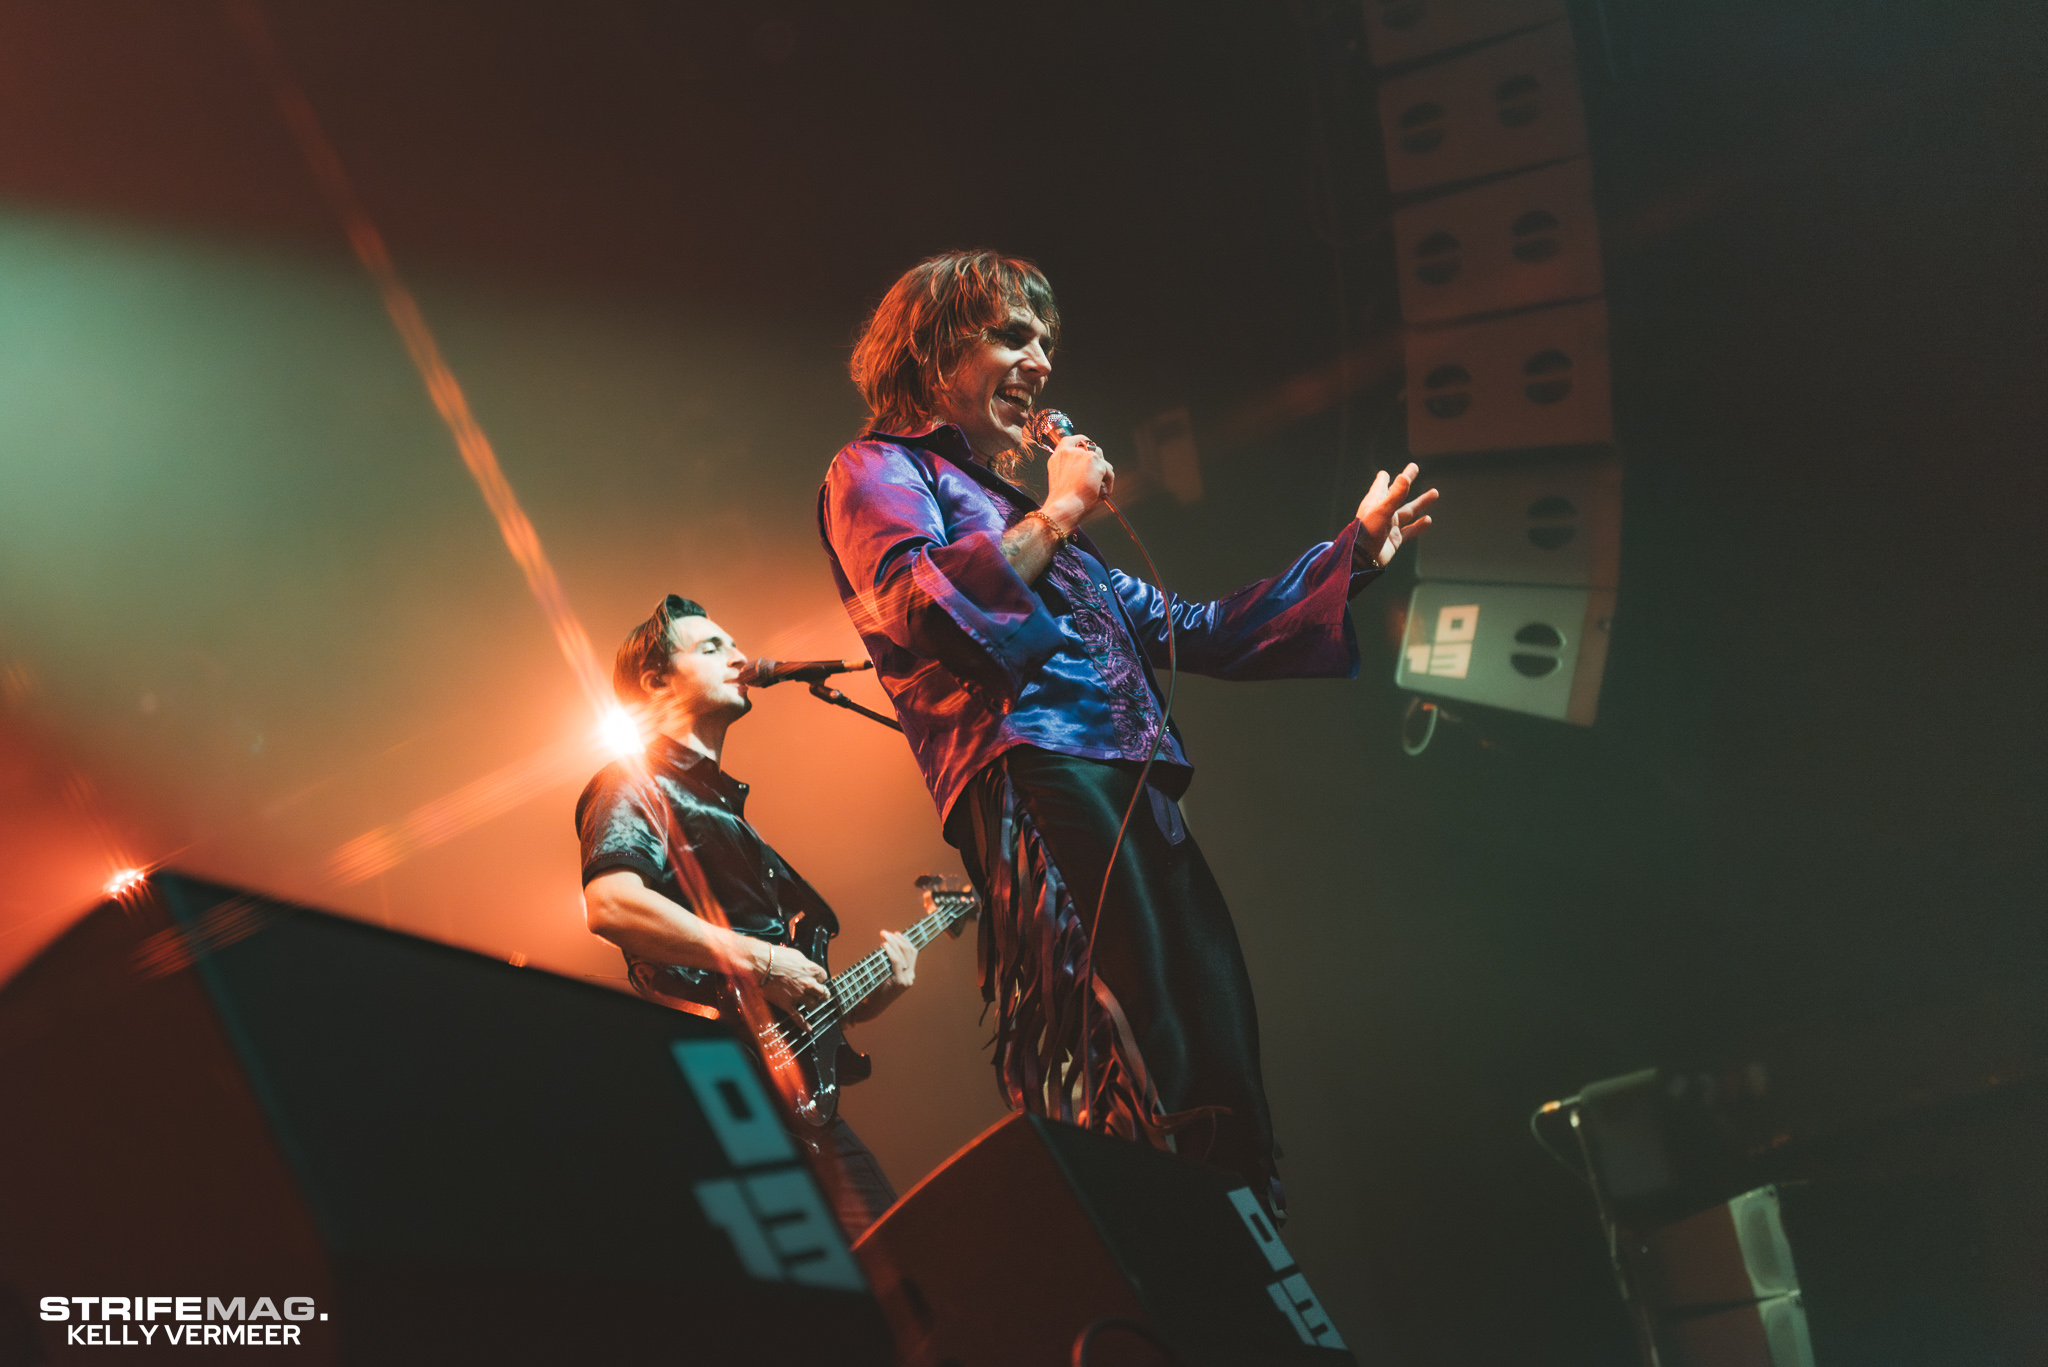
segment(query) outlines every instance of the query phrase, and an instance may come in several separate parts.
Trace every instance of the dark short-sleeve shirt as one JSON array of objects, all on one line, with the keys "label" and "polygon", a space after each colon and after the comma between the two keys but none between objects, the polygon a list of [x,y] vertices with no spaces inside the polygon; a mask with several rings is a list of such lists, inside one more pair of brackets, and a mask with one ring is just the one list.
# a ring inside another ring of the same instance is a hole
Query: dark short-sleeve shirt
[{"label": "dark short-sleeve shirt", "polygon": [[[749,786],[729,776],[706,757],[666,737],[657,737],[644,754],[644,766],[617,761],[601,770],[584,789],[576,808],[584,884],[614,869],[631,869],[653,890],[707,920],[764,941],[785,942],[790,925],[804,915],[836,933],[839,925],[827,902],[746,822],[744,808]],[[649,962],[626,953],[629,977],[637,991],[668,996],[698,996],[717,976],[708,971]]]}]

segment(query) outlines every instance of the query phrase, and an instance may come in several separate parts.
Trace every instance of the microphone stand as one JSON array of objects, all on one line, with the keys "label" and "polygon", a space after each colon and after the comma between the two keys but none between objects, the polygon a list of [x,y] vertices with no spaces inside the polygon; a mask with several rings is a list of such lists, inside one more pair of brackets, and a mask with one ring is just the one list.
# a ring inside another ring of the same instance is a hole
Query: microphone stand
[{"label": "microphone stand", "polygon": [[840,691],[820,681],[809,684],[809,692],[815,697],[827,703],[847,709],[899,732],[903,730],[899,722],[853,701]]}]

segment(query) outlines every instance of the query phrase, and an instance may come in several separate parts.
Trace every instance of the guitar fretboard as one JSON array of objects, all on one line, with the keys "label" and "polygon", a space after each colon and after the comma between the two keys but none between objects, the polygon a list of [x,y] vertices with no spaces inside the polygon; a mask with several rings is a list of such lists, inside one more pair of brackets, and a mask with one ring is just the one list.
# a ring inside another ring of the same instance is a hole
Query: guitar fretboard
[{"label": "guitar fretboard", "polygon": [[[891,978],[893,970],[885,949],[877,948],[833,978],[841,1014],[851,1013],[858,1005]],[[951,926],[971,906],[971,901],[964,899],[943,901],[931,912],[903,932],[914,948],[921,950]]]},{"label": "guitar fretboard", "polygon": [[[783,1066],[821,1028],[844,1018],[892,976],[893,970],[884,947],[876,949],[833,978],[833,999],[776,1025],[763,1033],[762,1040],[772,1066]],[[933,892],[934,909],[902,933],[919,951],[973,910],[977,903],[973,893]]]}]

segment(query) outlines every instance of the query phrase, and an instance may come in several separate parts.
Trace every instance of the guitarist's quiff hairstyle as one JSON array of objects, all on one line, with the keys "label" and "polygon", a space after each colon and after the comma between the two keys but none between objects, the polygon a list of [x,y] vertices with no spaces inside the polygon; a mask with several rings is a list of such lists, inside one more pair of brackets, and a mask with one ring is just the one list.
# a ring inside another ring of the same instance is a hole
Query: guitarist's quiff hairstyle
[{"label": "guitarist's quiff hairstyle", "polygon": [[971,343],[988,340],[992,330],[1008,323],[1013,310],[1020,306],[1037,316],[1048,332],[1048,351],[1059,335],[1059,313],[1050,285],[1033,262],[987,250],[950,252],[920,261],[892,285],[865,323],[851,355],[850,374],[871,413],[870,426],[886,432],[902,433],[936,417],[953,368]]},{"label": "guitarist's quiff hairstyle", "polygon": [[675,646],[675,626],[681,618],[708,616],[706,610],[696,602],[671,593],[657,607],[652,615],[630,632],[616,654],[613,681],[614,694],[622,704],[631,705],[645,701],[649,695],[643,683],[644,676],[651,673],[658,679],[666,679],[671,669],[671,659]]}]

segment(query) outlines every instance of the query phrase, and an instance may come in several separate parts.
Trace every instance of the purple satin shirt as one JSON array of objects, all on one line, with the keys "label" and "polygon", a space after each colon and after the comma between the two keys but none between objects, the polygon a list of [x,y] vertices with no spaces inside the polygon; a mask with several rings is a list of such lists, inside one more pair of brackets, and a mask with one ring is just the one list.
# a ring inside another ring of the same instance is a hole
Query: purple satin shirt
[{"label": "purple satin shirt", "polygon": [[[1096,760],[1143,759],[1163,704],[1153,668],[1166,667],[1168,601],[1150,584],[1109,567],[1085,535],[1076,538],[1035,585],[1027,585],[1001,554],[1000,537],[1038,503],[977,461],[960,429],[948,423],[916,437],[871,432],[836,454],[819,495],[819,526],[840,595],[869,652],[944,820],[966,781],[1006,750],[1021,744]],[[1170,609],[1181,670],[1221,678],[1355,677],[1360,659],[1347,600],[1381,572],[1351,570],[1355,521],[1333,541],[1315,546],[1282,573],[1205,604],[1174,599]],[[1193,774],[1171,722],[1151,781],[1178,798]]]}]

